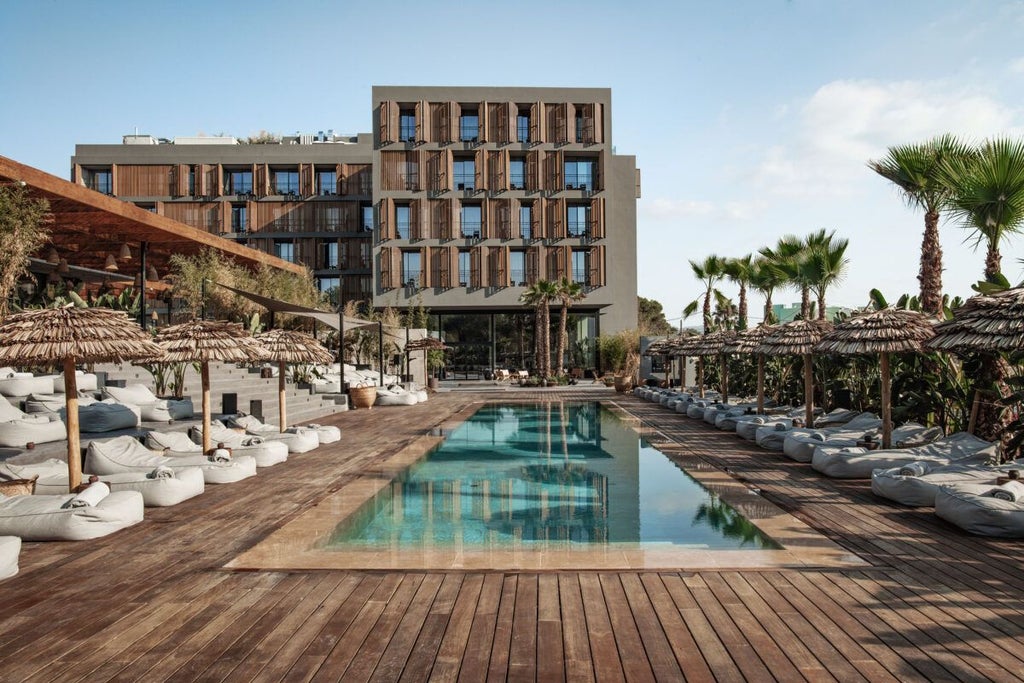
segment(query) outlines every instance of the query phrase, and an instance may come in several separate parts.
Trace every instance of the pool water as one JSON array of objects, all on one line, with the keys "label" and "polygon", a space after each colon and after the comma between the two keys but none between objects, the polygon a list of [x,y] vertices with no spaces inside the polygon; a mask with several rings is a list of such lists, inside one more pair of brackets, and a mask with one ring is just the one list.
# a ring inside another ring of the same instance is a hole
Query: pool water
[{"label": "pool water", "polygon": [[780,547],[713,492],[706,489],[663,454],[639,438],[636,432],[599,403],[488,404],[451,432],[443,443],[425,458],[399,476],[358,511],[336,527],[325,548],[333,550],[379,548],[400,549],[449,547],[567,549],[616,544],[718,550],[741,549],[776,549]]}]

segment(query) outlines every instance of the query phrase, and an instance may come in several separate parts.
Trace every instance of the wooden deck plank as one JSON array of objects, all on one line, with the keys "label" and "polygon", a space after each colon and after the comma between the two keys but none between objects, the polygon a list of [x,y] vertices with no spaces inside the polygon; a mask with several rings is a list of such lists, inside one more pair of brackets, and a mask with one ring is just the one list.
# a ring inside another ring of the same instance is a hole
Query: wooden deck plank
[{"label": "wooden deck plank", "polygon": [[626,676],[620,656],[599,577],[594,574],[580,574],[578,578],[582,597],[588,635],[596,680],[600,682],[609,681],[626,681]]},{"label": "wooden deck plank", "polygon": [[[427,681],[431,676],[433,664],[438,658],[438,652],[446,630],[454,614],[457,603],[465,579],[462,574],[449,573],[444,575],[441,584],[425,618],[421,630],[403,667],[399,680],[408,682],[413,681]],[[375,670],[375,678],[379,675]]]},{"label": "wooden deck plank", "polygon": [[698,681],[709,682],[716,679],[704,658],[689,626],[683,619],[660,577],[653,573],[644,573],[639,577],[649,600],[662,627],[682,673],[688,681]]},{"label": "wooden deck plank", "polygon": [[487,678],[491,680],[506,680],[509,675],[509,666],[511,654],[512,639],[514,630],[515,609],[519,580],[519,575],[506,574],[503,578],[503,583],[497,612],[487,673]]},{"label": "wooden deck plank", "polygon": [[484,584],[484,576],[480,574],[472,574],[465,577],[453,608],[452,613],[442,637],[436,657],[433,661],[430,676],[432,680],[446,683],[458,680],[459,672],[467,651],[467,647],[474,622],[474,617]]},{"label": "wooden deck plank", "polygon": [[556,574],[540,574],[538,578],[536,648],[536,678],[539,683],[553,683],[566,680],[564,640],[562,629],[561,599],[558,578]]},{"label": "wooden deck plank", "polygon": [[537,677],[538,654],[537,647],[538,619],[538,578],[536,574],[529,574],[518,577],[517,582],[510,643],[509,647],[507,680],[516,682],[525,681],[535,681]]},{"label": "wooden deck plank", "polygon": [[659,681],[681,679],[683,675],[666,635],[643,585],[635,573],[622,573],[617,576],[636,628],[638,638],[655,679]]},{"label": "wooden deck plank", "polygon": [[[428,574],[423,580],[409,604],[403,609],[398,605],[396,609],[399,620],[395,629],[380,657],[367,680],[386,681],[394,681],[399,679],[409,660],[412,650],[429,615],[444,579],[441,574]],[[379,622],[373,635],[383,639]],[[361,676],[353,676],[355,672],[350,669],[348,675],[353,680],[361,680]]]},{"label": "wooden deck plank", "polygon": [[595,676],[581,589],[578,575],[573,573],[561,573],[557,575],[560,606],[560,623],[562,635],[562,646],[564,654],[564,673],[567,681],[586,683],[595,680]]},{"label": "wooden deck plank", "polygon": [[458,681],[477,681],[486,679],[496,635],[499,608],[501,604],[504,581],[504,575],[498,573],[485,575],[470,628],[464,656],[458,669]]}]

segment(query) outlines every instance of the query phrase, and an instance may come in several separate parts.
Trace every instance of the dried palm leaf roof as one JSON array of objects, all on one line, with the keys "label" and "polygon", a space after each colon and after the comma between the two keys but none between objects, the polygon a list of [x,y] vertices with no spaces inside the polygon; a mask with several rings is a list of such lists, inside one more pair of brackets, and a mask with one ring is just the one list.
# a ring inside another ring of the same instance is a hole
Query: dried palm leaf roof
[{"label": "dried palm leaf roof", "polygon": [[664,355],[670,352],[672,347],[673,338],[664,338],[652,342],[646,349],[643,355],[648,356],[653,356]]},{"label": "dried palm leaf roof", "polygon": [[428,337],[410,341],[405,348],[406,351],[428,350],[445,350],[450,348],[440,340],[432,337]]},{"label": "dried palm leaf roof", "polygon": [[162,328],[156,338],[156,343],[167,352],[163,362],[208,362],[213,361],[237,363],[264,360],[269,354],[240,324],[223,321],[194,320],[186,323]]},{"label": "dried palm leaf roof", "polygon": [[954,311],[953,319],[941,322],[934,327],[935,336],[926,343],[929,348],[946,351],[1010,352],[1024,348],[1024,288],[1014,288],[996,294],[975,296],[967,300],[964,305]]},{"label": "dried palm leaf roof", "polygon": [[733,339],[725,345],[724,352],[746,354],[755,353],[762,340],[774,329],[774,326],[762,324],[756,327],[744,330],[738,331]]},{"label": "dried palm leaf roof", "polygon": [[754,352],[773,356],[784,355],[801,355],[813,353],[815,345],[819,342],[823,335],[831,329],[831,324],[826,321],[816,320],[796,320],[774,326],[773,330],[762,339],[761,343]]},{"label": "dried palm leaf roof", "polygon": [[720,330],[706,334],[701,337],[697,337],[693,347],[689,351],[690,355],[700,356],[717,355],[725,352],[725,347],[733,341],[737,333],[732,330]]},{"label": "dried palm leaf roof", "polygon": [[925,342],[934,335],[935,318],[917,311],[893,308],[884,309],[858,314],[836,325],[832,331],[823,336],[814,352],[846,355],[861,354],[912,352],[922,351]]},{"label": "dried palm leaf roof", "polygon": [[288,363],[315,363],[328,364],[333,362],[335,356],[318,341],[307,333],[291,330],[273,329],[255,336],[257,340],[269,354],[266,360]]},{"label": "dried palm leaf roof", "polygon": [[132,360],[152,360],[162,357],[163,351],[125,312],[102,308],[81,308],[68,306],[60,308],[29,310],[9,316],[0,327],[0,362],[18,365],[50,364],[70,358],[78,362],[122,362]]}]

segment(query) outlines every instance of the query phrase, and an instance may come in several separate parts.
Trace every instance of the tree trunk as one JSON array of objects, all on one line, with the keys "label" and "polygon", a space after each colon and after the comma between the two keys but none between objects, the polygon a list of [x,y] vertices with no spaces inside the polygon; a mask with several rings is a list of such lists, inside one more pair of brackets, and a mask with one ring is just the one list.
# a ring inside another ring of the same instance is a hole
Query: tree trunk
[{"label": "tree trunk", "polygon": [[925,215],[925,228],[922,242],[918,280],[920,285],[920,305],[923,312],[941,316],[942,312],[942,263],[943,257],[939,235],[939,213],[935,211],[928,211]]},{"label": "tree trunk", "polygon": [[747,329],[748,308],[746,283],[741,282],[739,292],[738,315],[738,325],[737,329],[742,330]]},{"label": "tree trunk", "polygon": [[69,492],[73,492],[81,484],[82,472],[82,466],[80,444],[80,432],[78,394],[75,362],[74,357],[69,356],[64,359],[63,370],[65,388],[67,441],[68,445],[67,454],[69,481]]},{"label": "tree trunk", "polygon": [[887,450],[891,448],[892,444],[892,437],[891,386],[890,361],[888,352],[881,352],[880,357],[881,408],[882,416],[882,443],[881,448]]},{"label": "tree trunk", "polygon": [[772,324],[774,320],[772,298],[772,292],[769,291],[764,293],[765,297],[763,320],[765,324]]},{"label": "tree trunk", "polygon": [[550,375],[551,368],[550,327],[550,310],[548,302],[545,302],[542,307],[543,344],[542,351],[542,378],[547,379]]},{"label": "tree trunk", "polygon": [[703,307],[703,330],[706,335],[711,330],[712,324],[711,301],[711,292],[709,288],[705,295]]},{"label": "tree trunk", "polygon": [[555,369],[557,374],[562,374],[561,371],[563,367],[564,357],[565,353],[566,339],[567,314],[568,306],[563,302],[560,308],[559,316],[559,336],[555,360]]},{"label": "tree trunk", "polygon": [[987,353],[982,355],[977,387],[981,392],[974,433],[978,436],[988,441],[999,442],[1003,437],[1002,431],[1008,419],[1005,407],[997,404],[998,399],[1007,395],[1008,391],[1006,380],[1009,369],[1006,362],[999,356]]},{"label": "tree trunk", "polygon": [[722,396],[721,399],[722,403],[728,403],[728,394],[729,390],[728,381],[728,366],[725,354],[719,354],[720,362],[720,387]]},{"label": "tree trunk", "polygon": [[542,349],[543,343],[542,320],[542,314],[540,305],[538,304],[534,312],[534,324],[535,328],[534,333],[534,337],[535,351],[534,349],[535,371],[539,377],[542,370]]},{"label": "tree trunk", "polygon": [[811,300],[810,289],[806,286],[801,286],[801,317],[805,320],[810,319],[811,309]]},{"label": "tree trunk", "polygon": [[813,427],[814,405],[814,391],[812,357],[809,353],[803,356],[804,373],[805,427],[809,429]]},{"label": "tree trunk", "polygon": [[758,359],[757,378],[757,412],[760,416],[764,414],[764,391],[765,369],[764,365],[765,359],[764,354],[760,353],[756,355]]},{"label": "tree trunk", "polygon": [[998,247],[998,243],[990,243],[987,251],[985,263],[985,279],[990,281],[996,276],[1001,274],[1001,254]]},{"label": "tree trunk", "polygon": [[817,300],[817,309],[818,307],[817,316],[818,320],[826,320],[826,310],[825,293],[823,289],[819,294]]},{"label": "tree trunk", "polygon": [[279,429],[281,433],[285,432],[287,425],[286,390],[286,363],[280,360],[279,365],[279,384],[278,388],[279,398]]},{"label": "tree trunk", "polygon": [[705,396],[704,383],[704,356],[698,356],[697,366],[698,380],[698,387],[699,397],[703,398]]}]

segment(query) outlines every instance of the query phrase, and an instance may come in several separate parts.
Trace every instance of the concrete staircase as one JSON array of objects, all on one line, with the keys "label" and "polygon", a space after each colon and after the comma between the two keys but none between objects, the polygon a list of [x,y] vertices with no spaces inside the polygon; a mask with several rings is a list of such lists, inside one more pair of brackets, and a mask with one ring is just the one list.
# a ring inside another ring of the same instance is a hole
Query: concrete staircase
[{"label": "concrete staircase", "polygon": [[[230,405],[225,405],[224,394],[234,394],[236,398],[236,410],[256,414],[261,407],[263,421],[274,424],[278,423],[278,377],[262,378],[258,368],[240,368],[232,364],[210,363],[211,411],[215,415],[230,411]],[[308,388],[301,389],[290,380],[286,386],[287,416],[289,424],[311,421],[324,416],[347,410],[346,397],[326,394],[315,394]],[[142,383],[153,390],[153,376],[144,368],[132,365],[98,364],[94,367],[97,373],[106,373],[106,382]],[[201,409],[201,377],[190,364],[186,371],[184,394],[191,397],[197,414]]]}]

